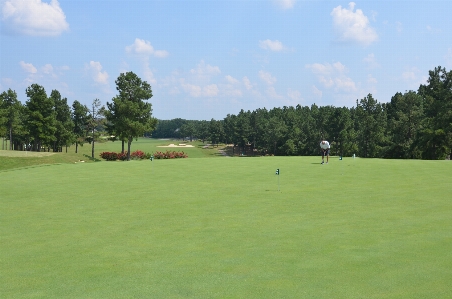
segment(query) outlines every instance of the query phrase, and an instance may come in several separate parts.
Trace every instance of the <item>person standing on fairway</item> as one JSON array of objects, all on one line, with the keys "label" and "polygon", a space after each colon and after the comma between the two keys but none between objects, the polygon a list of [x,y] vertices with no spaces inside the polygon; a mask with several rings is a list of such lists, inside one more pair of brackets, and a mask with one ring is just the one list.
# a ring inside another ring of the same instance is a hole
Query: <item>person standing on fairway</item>
[{"label": "person standing on fairway", "polygon": [[324,140],[322,140],[320,144],[320,146],[322,153],[322,163],[320,164],[324,164],[324,158],[326,155],[326,162],[328,165],[329,155],[330,145],[328,141]]}]

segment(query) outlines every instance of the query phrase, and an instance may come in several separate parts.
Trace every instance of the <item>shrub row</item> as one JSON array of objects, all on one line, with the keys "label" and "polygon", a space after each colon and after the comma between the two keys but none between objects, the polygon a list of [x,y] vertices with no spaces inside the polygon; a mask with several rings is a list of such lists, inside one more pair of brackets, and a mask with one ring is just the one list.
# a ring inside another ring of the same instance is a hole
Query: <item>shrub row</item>
[{"label": "shrub row", "polygon": [[[164,159],[185,158],[189,157],[183,152],[169,151],[163,152],[159,152],[154,153],[153,155],[155,159]],[[127,150],[123,153],[109,152],[102,152],[100,155],[101,158],[110,161],[114,161],[119,160],[123,161],[127,159]],[[135,160],[150,159],[152,154],[144,152],[140,150],[136,150],[130,154],[131,159]]]},{"label": "shrub row", "polygon": [[149,159],[151,156],[151,154],[144,153],[143,151],[139,150],[132,152],[130,156],[131,156],[131,159],[136,160]]},{"label": "shrub row", "polygon": [[104,159],[108,161],[112,161],[121,160],[123,161],[127,159],[127,152],[122,153],[108,152],[102,152],[100,155],[101,158]]},{"label": "shrub row", "polygon": [[187,156],[182,150],[182,152],[170,151],[167,150],[166,152],[158,152],[154,153],[154,158],[157,159],[166,159],[183,158],[188,158],[188,154]]}]

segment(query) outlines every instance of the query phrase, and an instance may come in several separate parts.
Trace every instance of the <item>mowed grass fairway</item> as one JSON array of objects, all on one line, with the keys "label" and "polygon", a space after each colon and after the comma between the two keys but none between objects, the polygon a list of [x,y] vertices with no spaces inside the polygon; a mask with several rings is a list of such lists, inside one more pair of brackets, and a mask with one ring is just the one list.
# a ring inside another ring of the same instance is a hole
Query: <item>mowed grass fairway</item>
[{"label": "mowed grass fairway", "polygon": [[[188,141],[155,139],[147,138],[138,138],[138,140],[133,140],[131,147],[131,152],[138,150],[145,152],[154,153],[157,151],[163,152],[170,151],[184,152],[191,158],[217,157],[222,155],[218,151],[217,147],[208,146],[207,148],[202,148],[206,145],[199,141],[190,142]],[[121,152],[122,146],[120,141],[113,142],[99,142],[95,143],[95,158],[100,159],[99,154],[105,151]],[[91,156],[92,152],[91,144],[88,143],[78,147],[78,152],[85,155]],[[194,147],[164,147],[173,144],[177,145],[180,144],[192,145]],[[75,146],[71,146],[68,150],[68,152],[75,152]],[[125,151],[127,151],[127,143],[125,143]]]},{"label": "mowed grass fairway", "polygon": [[[81,161],[86,162],[92,162],[89,157],[92,155],[92,145],[86,142],[83,146],[79,145],[77,155],[75,152],[75,145],[67,148],[63,148],[63,152],[58,153],[50,152],[34,152],[20,151],[0,150],[0,171],[11,169],[24,168],[32,168],[44,165],[48,165],[60,163],[77,163]],[[207,146],[200,141],[192,142],[183,142],[176,140],[164,140],[145,138],[139,138],[132,142],[131,152],[139,150],[149,153],[172,151],[183,152],[187,154],[189,158],[200,158],[217,157],[223,155],[217,150],[222,147]],[[122,147],[120,141],[110,142],[95,142],[95,147],[94,158],[100,159],[100,152],[121,152]],[[160,147],[167,146],[172,143],[175,144],[183,143],[189,145],[193,147]],[[125,144],[125,149],[127,152],[127,144]]]},{"label": "mowed grass fairway", "polygon": [[[167,160],[63,164],[5,171],[0,172],[1,191],[0,196],[0,298],[452,298],[452,200],[451,189],[452,165],[450,161],[428,161],[331,158],[329,165],[320,165],[320,157],[280,157],[234,158],[221,157],[212,159],[198,158]],[[279,192],[276,168],[281,170]]]}]

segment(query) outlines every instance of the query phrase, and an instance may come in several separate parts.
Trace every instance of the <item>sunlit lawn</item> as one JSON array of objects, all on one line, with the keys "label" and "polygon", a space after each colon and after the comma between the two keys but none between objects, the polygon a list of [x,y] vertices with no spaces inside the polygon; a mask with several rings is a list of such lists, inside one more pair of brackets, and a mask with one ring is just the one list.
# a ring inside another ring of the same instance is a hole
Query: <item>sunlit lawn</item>
[{"label": "sunlit lawn", "polygon": [[[162,151],[164,152],[168,150],[173,151],[183,151],[188,154],[188,156],[193,158],[206,157],[212,157],[219,156],[218,149],[217,147],[209,146],[206,148],[203,147],[208,144],[200,141],[193,141],[193,142],[178,140],[166,140],[146,138],[138,138],[137,140],[133,140],[131,147],[131,152],[138,150],[145,152],[153,153],[157,151]],[[108,151],[121,152],[122,148],[122,143],[118,140],[113,142],[95,142],[95,157],[98,158],[101,152]],[[91,156],[92,154],[92,145],[86,142],[82,147],[78,146],[78,152]],[[182,144],[191,145],[194,147],[160,147],[169,145],[172,144],[177,145]],[[71,146],[68,151],[75,151],[75,146]],[[125,143],[124,147],[127,152],[127,143]]]},{"label": "sunlit lawn", "polygon": [[[452,275],[452,205],[450,191],[452,164],[448,161],[413,161],[345,158],[342,162],[333,157],[328,165],[320,165],[320,157],[289,157],[221,158],[214,159],[196,158],[169,160],[64,164],[0,172],[1,192],[0,199],[0,298],[450,298]],[[281,173],[278,184],[277,167]]]},{"label": "sunlit lawn", "polygon": [[[90,157],[92,157],[92,145],[88,143],[78,147],[77,155],[75,152],[75,145],[63,149],[63,153],[18,151],[0,150],[0,171],[3,170],[25,167],[35,167],[38,165],[48,165],[62,163],[78,163],[82,161],[87,163],[91,162]],[[146,138],[140,138],[132,142],[131,152],[139,150],[149,153],[154,153],[157,151],[184,151],[190,158],[211,157],[215,157],[222,156],[218,149],[224,148],[224,145],[216,146],[208,145],[199,141],[190,142],[177,140],[162,140]],[[122,148],[121,142],[115,142],[106,141],[102,142],[96,142],[94,148],[95,149],[94,158],[102,160],[99,156],[101,152],[107,151],[114,152],[121,152]],[[192,147],[181,147],[177,148],[167,147],[159,147],[171,144],[185,144],[194,146]],[[124,148],[127,150],[127,143]]]}]

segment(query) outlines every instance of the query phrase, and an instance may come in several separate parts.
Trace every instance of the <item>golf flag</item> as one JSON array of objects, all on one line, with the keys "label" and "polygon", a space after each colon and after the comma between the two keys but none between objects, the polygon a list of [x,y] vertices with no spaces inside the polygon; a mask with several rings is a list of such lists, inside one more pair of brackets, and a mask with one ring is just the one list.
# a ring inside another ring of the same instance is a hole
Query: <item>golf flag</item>
[{"label": "golf flag", "polygon": [[275,174],[278,175],[280,174],[280,170],[278,169],[277,169]]}]

